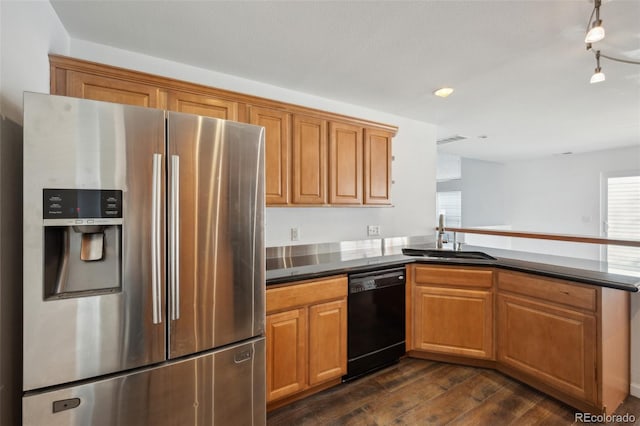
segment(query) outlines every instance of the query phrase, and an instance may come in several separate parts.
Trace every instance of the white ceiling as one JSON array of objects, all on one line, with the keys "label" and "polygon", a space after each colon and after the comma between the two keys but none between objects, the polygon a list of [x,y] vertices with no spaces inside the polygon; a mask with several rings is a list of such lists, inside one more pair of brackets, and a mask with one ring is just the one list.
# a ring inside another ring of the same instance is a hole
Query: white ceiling
[{"label": "white ceiling", "polygon": [[[570,151],[574,153],[640,144],[640,66],[601,60],[601,65],[607,77],[606,82],[592,85],[588,82],[595,66],[595,56],[586,50],[582,39],[594,4],[588,0],[524,1],[227,1],[104,1],[50,0],[54,8],[72,38],[96,42],[396,114],[438,125],[438,138],[460,134],[470,139],[441,146],[443,151],[481,159],[500,161],[552,155]],[[640,61],[640,0],[612,0],[603,2],[601,14],[608,37],[596,45],[603,53]],[[447,100],[434,97],[431,91],[443,86],[457,89]]]}]

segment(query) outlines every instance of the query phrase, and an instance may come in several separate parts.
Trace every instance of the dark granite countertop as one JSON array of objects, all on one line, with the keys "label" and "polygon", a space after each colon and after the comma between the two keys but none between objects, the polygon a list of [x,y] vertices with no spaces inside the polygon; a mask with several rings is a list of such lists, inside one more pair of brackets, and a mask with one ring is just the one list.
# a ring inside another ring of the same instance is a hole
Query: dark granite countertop
[{"label": "dark granite countertop", "polygon": [[[474,259],[458,259],[406,256],[402,254],[402,247],[391,247],[381,251],[371,250],[355,250],[274,258],[267,258],[266,286],[334,275],[365,272],[413,263],[467,266],[488,266],[534,274],[633,292],[638,292],[640,288],[640,276],[626,275],[610,272],[607,263],[591,260],[483,247],[464,245],[463,251],[479,251],[493,256],[496,260]],[[434,245],[422,244],[420,245],[408,245],[407,248],[434,249]]]}]

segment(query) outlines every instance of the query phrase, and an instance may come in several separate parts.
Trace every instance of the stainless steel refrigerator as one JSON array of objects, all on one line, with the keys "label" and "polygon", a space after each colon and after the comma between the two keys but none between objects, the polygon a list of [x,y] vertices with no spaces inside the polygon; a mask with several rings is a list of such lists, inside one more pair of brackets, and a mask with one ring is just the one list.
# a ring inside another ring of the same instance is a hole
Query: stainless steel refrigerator
[{"label": "stainless steel refrigerator", "polygon": [[23,424],[30,425],[256,425],[265,423],[264,269],[264,129],[256,126],[161,110],[25,92],[24,99],[24,278],[23,321]]}]

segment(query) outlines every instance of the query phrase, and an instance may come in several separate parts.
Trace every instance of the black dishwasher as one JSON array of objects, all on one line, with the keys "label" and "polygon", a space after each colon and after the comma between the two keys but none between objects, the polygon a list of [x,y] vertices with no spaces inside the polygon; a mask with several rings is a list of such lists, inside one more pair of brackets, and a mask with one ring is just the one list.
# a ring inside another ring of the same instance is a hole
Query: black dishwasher
[{"label": "black dishwasher", "polygon": [[402,267],[349,275],[348,314],[348,351],[347,374],[343,377],[343,381],[347,381],[394,363],[405,353],[405,269]]}]

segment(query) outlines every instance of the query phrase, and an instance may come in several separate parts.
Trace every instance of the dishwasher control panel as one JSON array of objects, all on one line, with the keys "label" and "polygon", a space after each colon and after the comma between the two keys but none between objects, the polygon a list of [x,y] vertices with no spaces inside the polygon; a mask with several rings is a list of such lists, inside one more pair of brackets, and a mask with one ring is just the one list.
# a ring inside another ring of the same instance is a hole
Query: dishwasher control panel
[{"label": "dishwasher control panel", "polygon": [[405,284],[405,272],[404,268],[395,268],[397,269],[376,271],[367,273],[350,275],[349,280],[349,293],[353,294],[373,290],[386,287]]},{"label": "dishwasher control panel", "polygon": [[357,283],[350,287],[350,293],[356,293],[364,291],[371,290],[376,288],[376,283],[374,279],[370,279],[365,281]]}]

